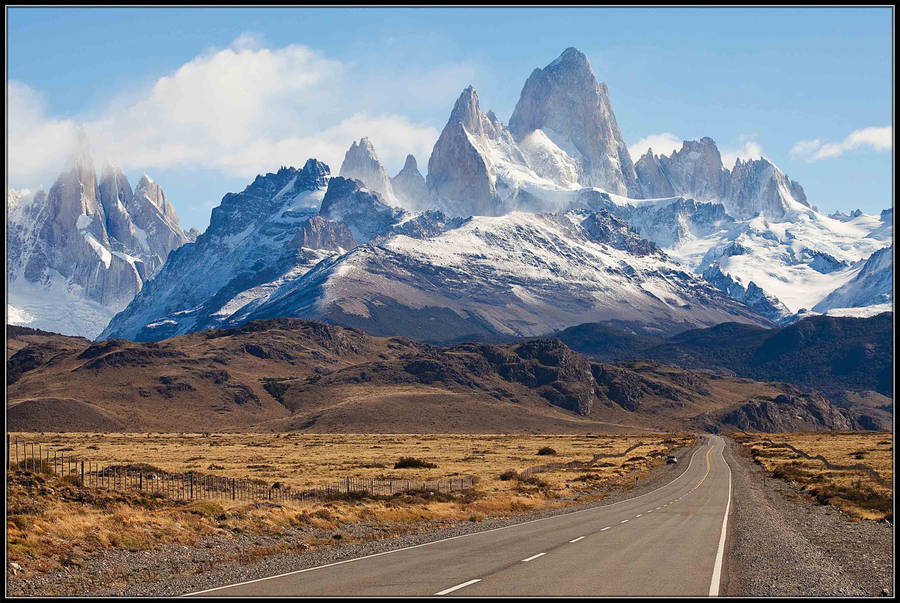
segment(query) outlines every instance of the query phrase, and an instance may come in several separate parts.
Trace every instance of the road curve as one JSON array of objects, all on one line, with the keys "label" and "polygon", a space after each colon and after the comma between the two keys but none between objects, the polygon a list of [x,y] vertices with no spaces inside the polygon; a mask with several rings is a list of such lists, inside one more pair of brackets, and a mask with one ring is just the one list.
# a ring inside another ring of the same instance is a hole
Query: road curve
[{"label": "road curve", "polygon": [[692,454],[686,472],[657,489],[634,498],[607,505],[363,557],[200,592],[188,596],[644,596],[705,596],[718,594],[731,489],[731,472],[723,456],[724,441],[718,436],[704,436],[704,445]]}]

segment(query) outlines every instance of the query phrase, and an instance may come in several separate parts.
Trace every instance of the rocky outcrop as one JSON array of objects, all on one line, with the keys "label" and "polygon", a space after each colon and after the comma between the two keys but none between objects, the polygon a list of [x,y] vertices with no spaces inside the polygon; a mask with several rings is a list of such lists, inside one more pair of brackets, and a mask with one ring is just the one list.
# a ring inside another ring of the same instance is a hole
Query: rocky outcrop
[{"label": "rocky outcrop", "polygon": [[358,143],[354,142],[346,153],[339,173],[340,177],[359,180],[367,188],[376,192],[389,202],[394,202],[394,193],[391,180],[378,159],[373,146],[368,138],[362,137]]},{"label": "rocky outcrop", "polygon": [[606,84],[598,82],[585,55],[574,48],[569,48],[543,69],[535,69],[526,81],[510,121],[509,128],[516,140],[521,141],[538,129],[556,145],[579,163],[582,176],[581,184],[601,188],[610,192],[636,197],[640,194],[633,164],[613,113]]},{"label": "rocky outcrop", "polygon": [[589,214],[580,224],[594,241],[606,244],[616,249],[620,249],[638,257],[642,257],[654,254],[662,258],[666,257],[655,244],[636,233],[628,223],[618,218],[605,209]]},{"label": "rocky outcrop", "polygon": [[425,179],[419,171],[415,157],[409,154],[401,171],[390,180],[394,194],[403,207],[411,209],[423,208],[428,205],[429,195]]},{"label": "rocky outcrop", "polygon": [[792,390],[773,399],[758,398],[751,400],[736,409],[721,416],[718,423],[744,431],[774,433],[787,432],[854,430],[864,429],[852,414],[836,407],[818,393],[802,394],[798,391]]},{"label": "rocky outcrop", "polygon": [[326,220],[320,216],[315,216],[309,218],[301,224],[290,244],[297,248],[305,248],[319,250],[345,251],[354,248],[357,244],[350,230],[345,223]]},{"label": "rocky outcrop", "polygon": [[721,291],[725,292],[731,297],[743,303],[759,314],[776,323],[780,322],[793,313],[776,297],[767,294],[751,280],[746,287],[729,275],[724,273],[718,263],[714,262],[705,269],[702,275],[705,280]]},{"label": "rocky outcrop", "polygon": [[867,259],[860,270],[850,281],[833,291],[820,302],[811,309],[816,312],[824,312],[837,308],[852,308],[891,303],[893,299],[893,245],[875,252]]},{"label": "rocky outcrop", "polygon": [[378,194],[363,187],[360,181],[336,176],[330,180],[319,212],[320,216],[332,220],[340,221],[347,225],[356,241],[367,242],[375,236],[386,233],[401,211],[387,205]]},{"label": "rocky outcrop", "polygon": [[429,210],[420,213],[408,219],[403,220],[394,225],[391,229],[393,233],[406,235],[410,237],[422,239],[437,236],[446,231],[461,226],[468,218],[450,218],[438,210]]}]

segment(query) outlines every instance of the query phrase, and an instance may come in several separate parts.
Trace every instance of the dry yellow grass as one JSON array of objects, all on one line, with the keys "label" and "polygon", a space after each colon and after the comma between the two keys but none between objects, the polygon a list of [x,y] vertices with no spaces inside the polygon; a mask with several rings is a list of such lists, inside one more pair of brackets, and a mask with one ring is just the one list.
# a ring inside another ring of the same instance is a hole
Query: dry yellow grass
[{"label": "dry yellow grass", "polygon": [[[483,491],[508,491],[516,485],[499,479],[499,474],[508,469],[520,471],[528,467],[554,462],[587,461],[597,454],[619,454],[638,442],[646,442],[626,457],[603,459],[611,465],[591,471],[600,477],[607,478],[647,469],[652,461],[674,445],[688,441],[687,437],[663,434],[615,436],[583,435],[357,434],[168,434],[12,433],[11,438],[36,442],[103,465],[135,463],[147,463],[169,472],[195,471],[214,475],[275,481],[300,489],[321,486],[347,477],[434,480],[463,476],[476,476]],[[401,456],[410,456],[437,464],[434,469],[393,469],[395,463]],[[555,471],[541,474],[541,479],[557,487],[580,472]],[[550,456],[536,454],[543,447],[552,447],[558,454]]]},{"label": "dry yellow grass", "polygon": [[[799,483],[821,502],[837,505],[857,519],[892,519],[893,434],[889,432],[833,432],[828,433],[770,434],[742,433],[734,435],[735,440],[741,443],[755,459],[774,475]],[[821,460],[809,459],[777,444],[789,444],[811,456],[821,455],[833,465],[863,465],[877,472],[881,479],[877,480],[864,469],[850,468],[845,469],[829,468]]]},{"label": "dry yellow grass", "polygon": [[[167,543],[195,544],[202,536],[217,535],[227,537],[240,533],[277,534],[290,527],[307,526],[333,531],[345,523],[378,526],[367,538],[385,537],[417,530],[436,521],[472,521],[568,504],[596,499],[606,496],[604,487],[630,483],[660,463],[667,452],[695,442],[694,436],[665,434],[633,436],[454,435],[178,434],[10,434],[14,438],[36,441],[101,464],[148,463],[174,473],[190,469],[224,476],[261,478],[303,488],[332,482],[344,477],[396,477],[417,480],[433,480],[471,474],[478,478],[475,491],[429,496],[414,493],[375,499],[290,502],[282,505],[244,503],[213,499],[183,503],[136,492],[113,492],[80,486],[75,480],[15,472],[8,480],[7,549],[9,560],[21,564],[27,575],[63,566],[78,566],[89,556],[107,548],[148,549]],[[591,460],[596,454],[617,455],[639,442],[646,443],[621,457],[602,458],[591,470],[566,468],[538,473],[529,480],[499,480],[500,473],[550,463]],[[437,464],[435,469],[392,469],[400,456],[414,456]],[[299,546],[318,546],[328,541],[292,539],[282,547],[253,553],[260,556]],[[542,447],[553,447],[555,455],[537,455]]]}]

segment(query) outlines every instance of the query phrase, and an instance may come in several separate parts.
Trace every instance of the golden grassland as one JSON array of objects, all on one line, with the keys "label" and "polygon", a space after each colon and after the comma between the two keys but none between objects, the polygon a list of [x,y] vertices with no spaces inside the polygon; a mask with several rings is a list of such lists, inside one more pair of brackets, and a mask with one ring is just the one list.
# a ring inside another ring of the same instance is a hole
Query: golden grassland
[{"label": "golden grassland", "polygon": [[[252,477],[304,488],[352,477],[433,480],[459,476],[476,476],[475,490],[450,493],[413,493],[384,497],[350,497],[271,504],[210,499],[185,503],[139,492],[113,492],[82,486],[76,478],[16,471],[9,474],[7,485],[7,559],[22,566],[20,576],[83,564],[86,558],[110,548],[146,550],[169,543],[193,545],[206,536],[230,537],[242,533],[276,535],[298,528],[309,528],[309,537],[287,539],[273,548],[243,550],[241,561],[293,549],[326,545],[331,540],[320,531],[339,531],[351,524],[364,524],[372,529],[342,540],[382,538],[434,527],[436,522],[472,521],[602,499],[612,487],[632,485],[673,450],[696,443],[696,436],[664,434],[629,436],[562,435],[200,434],[9,434],[103,464],[148,463],[166,471],[179,472],[189,469],[229,477]],[[528,479],[499,479],[502,473],[550,463],[591,460],[597,454],[605,456],[589,468],[563,468],[539,473]],[[434,469],[393,469],[400,456],[412,456],[438,465]],[[616,456],[639,442],[645,443],[623,456]],[[551,447],[556,454],[536,454],[543,447]]]},{"label": "golden grassland", "polygon": [[[299,489],[322,486],[348,477],[429,481],[464,476],[476,476],[483,491],[510,490],[510,482],[498,479],[501,472],[510,469],[520,471],[528,467],[553,462],[588,461],[596,454],[615,455],[640,442],[648,444],[636,449],[625,458],[608,458],[610,465],[596,469],[601,477],[617,477],[627,472],[644,470],[649,462],[671,446],[672,436],[664,434],[613,436],[590,435],[422,434],[224,434],[12,433],[10,438],[34,442],[102,465],[146,463],[168,472],[196,471],[202,473],[237,478],[251,478],[280,483]],[[436,464],[435,468],[393,469],[395,462],[405,455]],[[565,471],[540,475],[553,486],[562,485],[570,476]],[[542,447],[554,448],[556,455],[538,455]]]},{"label": "golden grassland", "polygon": [[[774,475],[802,485],[806,491],[822,503],[836,505],[856,519],[892,520],[893,494],[891,485],[893,480],[893,434],[889,432],[829,432],[825,433],[799,433],[777,434],[739,433],[733,435],[734,439],[743,445],[754,459]],[[859,468],[829,468],[820,460],[808,459],[778,444],[789,444],[811,456],[821,455],[833,465],[863,465],[877,472],[881,479],[881,483],[866,471]]]}]

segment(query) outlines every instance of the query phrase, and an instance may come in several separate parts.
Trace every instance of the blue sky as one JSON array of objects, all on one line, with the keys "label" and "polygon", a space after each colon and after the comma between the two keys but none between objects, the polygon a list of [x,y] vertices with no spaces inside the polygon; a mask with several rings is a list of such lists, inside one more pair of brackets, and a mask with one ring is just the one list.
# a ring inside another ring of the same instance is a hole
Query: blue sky
[{"label": "blue sky", "polygon": [[243,189],[255,173],[303,163],[308,156],[320,156],[337,172],[343,152],[353,139],[369,136],[391,175],[401,168],[406,152],[414,152],[424,173],[430,149],[461,89],[472,83],[485,110],[491,108],[507,122],[527,76],[573,45],[587,55],[599,80],[607,82],[618,122],[629,147],[652,142],[656,152],[680,139],[712,136],[725,157],[765,155],[803,185],[811,202],[828,211],[860,208],[872,214],[892,204],[892,10],[888,8],[577,8],[444,8],[322,8],[265,9],[249,8],[8,8],[8,32],[9,185],[19,187],[49,186],[63,164],[73,128],[83,125],[97,155],[124,167],[133,185],[145,171],[164,187],[186,226],[206,227],[210,211],[226,192]]}]

